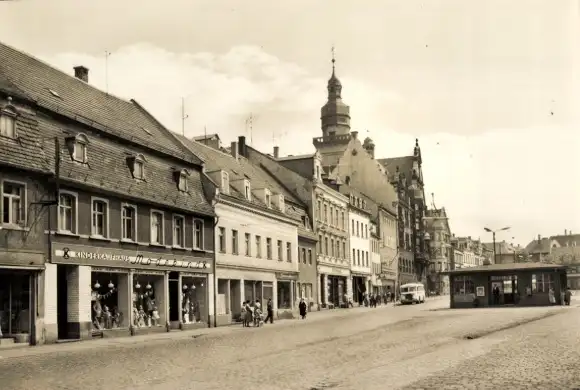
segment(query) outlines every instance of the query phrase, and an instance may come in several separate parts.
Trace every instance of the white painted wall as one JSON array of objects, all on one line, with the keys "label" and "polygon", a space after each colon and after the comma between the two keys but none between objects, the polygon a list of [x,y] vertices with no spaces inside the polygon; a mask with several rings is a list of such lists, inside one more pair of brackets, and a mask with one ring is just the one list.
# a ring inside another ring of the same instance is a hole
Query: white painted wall
[{"label": "white painted wall", "polygon": [[43,274],[44,288],[43,295],[44,293],[44,305],[45,309],[44,313],[44,323],[48,325],[57,325],[57,264],[45,263],[45,269]]},{"label": "white painted wall", "polygon": [[[350,209],[349,214],[350,267],[353,272],[359,272],[371,275],[371,264],[370,231],[370,222],[369,217]],[[360,265],[358,263],[358,250],[361,254]],[[366,261],[368,255],[368,265]],[[357,232],[357,223],[359,227]]]},{"label": "white painted wall", "polygon": [[[285,223],[271,218],[223,204],[219,202],[214,209],[219,218],[215,233],[216,237],[216,259],[218,263],[216,270],[218,278],[222,278],[220,268],[227,265],[266,269],[276,272],[298,272],[299,267],[298,258],[298,235],[297,226]],[[226,253],[220,252],[219,244],[219,226],[226,229]],[[232,230],[238,230],[238,255],[232,254]],[[245,233],[250,233],[251,256],[245,256]],[[266,240],[269,236],[272,240],[272,259],[267,259]],[[283,242],[283,260],[279,262],[277,244],[278,239]],[[261,236],[261,258],[257,258],[256,241],[256,235]],[[286,260],[286,246],[287,242],[291,243],[291,263]]]}]

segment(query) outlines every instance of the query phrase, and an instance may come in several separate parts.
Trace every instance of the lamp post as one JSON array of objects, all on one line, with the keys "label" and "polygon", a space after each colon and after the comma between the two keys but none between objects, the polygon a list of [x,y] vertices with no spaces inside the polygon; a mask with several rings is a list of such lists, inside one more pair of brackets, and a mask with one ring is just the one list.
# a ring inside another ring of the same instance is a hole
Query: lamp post
[{"label": "lamp post", "polygon": [[493,230],[489,228],[485,227],[484,226],[484,230],[487,232],[488,232],[492,233],[493,241],[493,254],[494,264],[497,263],[496,258],[496,232],[505,231],[509,230],[510,228],[511,227],[506,227],[499,229]]}]

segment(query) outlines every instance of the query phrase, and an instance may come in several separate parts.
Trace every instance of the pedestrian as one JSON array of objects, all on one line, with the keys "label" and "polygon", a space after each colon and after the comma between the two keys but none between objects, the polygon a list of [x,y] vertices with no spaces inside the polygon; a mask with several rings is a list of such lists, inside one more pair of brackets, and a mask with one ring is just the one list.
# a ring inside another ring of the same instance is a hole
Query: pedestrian
[{"label": "pedestrian", "polygon": [[306,303],[302,297],[300,300],[299,307],[299,312],[302,320],[306,318],[307,311],[307,307]]},{"label": "pedestrian", "polygon": [[554,304],[556,303],[555,296],[554,288],[550,287],[548,295],[549,295],[549,300],[550,304]]},{"label": "pedestrian", "polygon": [[267,304],[267,316],[265,320],[264,319],[264,323],[267,323],[269,319],[271,324],[273,323],[273,303],[271,298],[269,298]]},{"label": "pedestrian", "polygon": [[569,306],[571,301],[571,295],[572,295],[571,291],[569,287],[567,287],[565,293],[564,302],[565,300],[565,305]]},{"label": "pedestrian", "polygon": [[246,326],[249,327],[254,321],[254,308],[252,305],[250,300],[249,299],[246,303]]},{"label": "pedestrian", "polygon": [[243,324],[243,327],[246,327],[246,301],[243,301],[241,307],[241,312],[240,316]]}]

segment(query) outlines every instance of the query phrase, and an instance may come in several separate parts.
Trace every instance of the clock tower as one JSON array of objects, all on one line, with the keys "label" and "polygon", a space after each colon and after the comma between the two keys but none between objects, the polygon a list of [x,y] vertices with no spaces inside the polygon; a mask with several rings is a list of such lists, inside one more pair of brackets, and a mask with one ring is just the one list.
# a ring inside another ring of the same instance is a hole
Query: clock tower
[{"label": "clock tower", "polygon": [[350,134],[350,111],[349,106],[344,103],[341,98],[342,84],[336,76],[335,67],[334,49],[333,51],[332,62],[332,74],[327,84],[328,96],[327,102],[321,109],[321,126],[324,137],[339,135],[346,135]]}]

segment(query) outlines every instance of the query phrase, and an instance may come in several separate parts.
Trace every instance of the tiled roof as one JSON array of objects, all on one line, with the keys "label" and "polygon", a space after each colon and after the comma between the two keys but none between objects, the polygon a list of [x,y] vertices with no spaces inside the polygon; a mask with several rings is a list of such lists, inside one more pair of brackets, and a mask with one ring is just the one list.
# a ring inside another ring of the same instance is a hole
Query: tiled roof
[{"label": "tiled roof", "polygon": [[399,167],[399,172],[405,175],[406,179],[410,180],[412,176],[413,166],[413,156],[401,156],[403,157],[386,158],[377,160],[387,171],[390,180],[393,180],[393,176],[396,172],[396,168]]},{"label": "tiled roof", "polygon": [[145,181],[134,180],[125,158],[136,154],[135,149],[113,142],[101,137],[88,137],[88,164],[82,164],[72,161],[65,146],[65,135],[61,126],[50,120],[42,115],[38,115],[38,129],[47,140],[44,144],[44,149],[50,163],[49,167],[54,167],[55,146],[53,138],[58,136],[61,147],[61,156],[60,173],[62,180],[102,189],[108,192],[117,194],[121,197],[132,197],[140,200],[190,212],[194,211],[203,214],[214,215],[213,208],[204,195],[201,178],[201,170],[189,169],[188,192],[179,192],[174,175],[175,170],[179,171],[186,166],[174,166],[165,159],[156,156],[144,154],[146,160],[144,168],[145,174]]},{"label": "tiled roof", "polygon": [[[223,170],[227,171],[230,177],[230,195],[241,201],[246,201],[244,191],[240,184],[234,184],[244,179],[248,179],[251,184],[253,190],[268,188],[273,194],[281,193],[284,197],[288,209],[288,201],[303,207],[303,202],[293,194],[288,191],[264,170],[254,164],[242,156],[238,156],[237,160],[231,155],[187,138],[174,132],[174,136],[187,147],[190,151],[204,162],[208,173],[219,170]],[[266,208],[264,200],[256,196],[252,196],[252,204]],[[286,215],[291,217],[291,214],[285,213]],[[272,208],[267,210],[274,211]]]},{"label": "tiled roof", "polygon": [[565,235],[561,235],[551,236],[550,239],[556,241],[561,247],[565,247],[580,246],[580,235],[578,234],[569,234]]},{"label": "tiled roof", "polygon": [[545,237],[540,239],[540,242],[536,239],[532,241],[527,245],[526,244],[525,250],[526,252],[531,254],[536,253],[548,253],[550,252],[550,248],[551,240],[550,238]]},{"label": "tiled roof", "polygon": [[463,268],[458,270],[444,272],[450,274],[464,274],[482,272],[497,272],[501,271],[524,270],[535,270],[564,269],[567,267],[561,265],[542,263],[510,263],[506,264],[495,264],[485,265],[474,267]]},{"label": "tiled roof", "polygon": [[62,72],[40,60],[4,44],[0,43],[0,89],[7,93],[30,101],[45,109],[72,119],[96,129],[175,157],[194,163],[200,163],[192,158],[174,138],[168,136],[168,131],[134,100],[127,101],[104,92],[77,78]]}]

